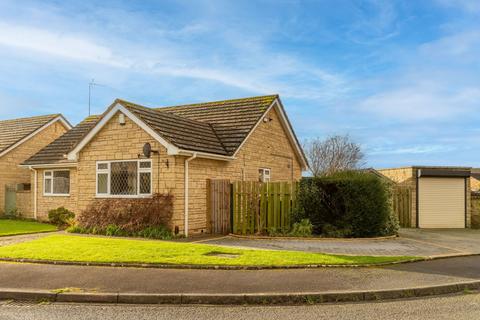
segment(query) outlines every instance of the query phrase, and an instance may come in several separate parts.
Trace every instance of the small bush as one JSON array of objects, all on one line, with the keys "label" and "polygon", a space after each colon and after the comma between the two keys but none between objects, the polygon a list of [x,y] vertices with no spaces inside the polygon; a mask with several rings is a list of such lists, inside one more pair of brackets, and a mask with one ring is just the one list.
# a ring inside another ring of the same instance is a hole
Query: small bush
[{"label": "small bush", "polygon": [[[156,194],[149,198],[131,199],[126,198],[114,199],[98,199],[92,202],[80,215],[77,220],[80,227],[91,229],[94,234],[100,234],[112,225],[117,227],[128,234],[134,234],[149,227],[162,225],[167,227],[171,222],[171,217],[173,213],[173,196],[169,194]],[[109,231],[114,232],[113,226]]]},{"label": "small bush", "polygon": [[67,228],[66,231],[72,233],[77,233],[82,234],[89,233],[88,230],[77,225],[74,225]]},{"label": "small bush", "polygon": [[267,231],[268,236],[273,237],[275,237],[288,236],[290,231],[288,228],[281,228],[270,227]]},{"label": "small bush", "polygon": [[20,218],[20,216],[19,212],[17,208],[12,208],[4,213],[5,218],[8,219],[16,219]]},{"label": "small bush", "polygon": [[[110,226],[109,224],[105,230],[105,235],[108,236],[122,236],[126,235],[126,232],[122,230],[119,226],[112,224]],[[104,233],[102,232],[101,232],[102,234]]]},{"label": "small bush", "polygon": [[49,222],[55,225],[59,226],[63,226],[68,225],[68,224],[71,220],[75,218],[75,214],[64,207],[60,207],[56,209],[54,209],[49,211],[48,216]]},{"label": "small bush", "polygon": [[168,240],[173,238],[173,234],[170,230],[163,226],[152,226],[146,228],[142,230],[137,233],[137,236],[146,238],[159,239]]},{"label": "small bush", "polygon": [[291,236],[296,237],[310,237],[312,236],[313,226],[310,221],[309,219],[303,219],[299,222],[294,223],[294,224],[290,233]]},{"label": "small bush", "polygon": [[387,235],[396,233],[395,219],[392,214],[389,192],[389,186],[378,177],[369,173],[354,171],[345,171],[326,177],[302,179],[298,197],[299,207],[293,218],[297,221],[304,219],[309,219],[313,225],[313,233],[320,235],[332,237],[370,237]]}]

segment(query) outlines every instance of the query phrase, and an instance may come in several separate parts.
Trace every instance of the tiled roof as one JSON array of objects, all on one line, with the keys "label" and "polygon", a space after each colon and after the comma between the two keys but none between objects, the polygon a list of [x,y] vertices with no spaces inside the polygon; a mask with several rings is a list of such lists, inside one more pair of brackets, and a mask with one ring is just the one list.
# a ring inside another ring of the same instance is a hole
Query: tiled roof
[{"label": "tiled roof", "polygon": [[171,113],[144,107],[131,103],[120,100],[118,102],[132,112],[158,133],[165,139],[172,144],[182,149],[223,155],[227,155],[227,153],[218,137],[210,124],[203,122],[197,121]]},{"label": "tiled roof", "polygon": [[27,137],[54,119],[60,116],[60,114],[50,114],[52,115],[36,116],[37,117],[22,118],[10,120],[4,120],[0,121],[0,153],[4,151],[18,142]]},{"label": "tiled roof", "polygon": [[[176,106],[157,108],[149,108],[133,103],[117,99],[113,105],[120,104],[140,119],[147,125],[170,143],[183,150],[202,152],[225,156],[233,155],[265,112],[279,96],[276,95],[256,97]],[[103,116],[91,116],[26,161],[25,165],[42,164],[49,164],[59,162],[67,162],[64,155],[71,151],[80,142]]]},{"label": "tiled roof", "polygon": [[203,103],[157,108],[156,110],[169,112],[178,116],[201,122],[210,124],[224,147],[228,155],[233,155],[263,114],[278,96],[276,95],[270,95],[268,96],[263,96],[239,99],[219,101]]},{"label": "tiled roof", "polygon": [[94,126],[100,118],[97,114],[86,118],[76,126],[55,140],[23,163],[25,165],[46,164],[68,162],[65,156]]}]

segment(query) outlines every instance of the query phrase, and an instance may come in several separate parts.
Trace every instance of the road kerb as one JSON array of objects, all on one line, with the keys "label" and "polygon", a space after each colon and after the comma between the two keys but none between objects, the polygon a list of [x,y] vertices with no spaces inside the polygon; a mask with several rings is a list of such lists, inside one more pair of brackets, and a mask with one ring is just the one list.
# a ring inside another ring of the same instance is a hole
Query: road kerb
[{"label": "road kerb", "polygon": [[243,293],[213,294],[207,293],[151,294],[135,293],[69,292],[57,293],[45,290],[38,290],[0,289],[0,300],[14,300],[64,302],[87,303],[154,304],[191,304],[196,305],[200,304],[219,305],[238,305],[251,304],[255,305],[276,304],[309,304],[390,300],[450,294],[476,290],[480,290],[480,281],[465,282],[444,284],[432,286],[381,290],[377,290],[325,292],[308,292],[300,293],[296,292],[272,293]]}]

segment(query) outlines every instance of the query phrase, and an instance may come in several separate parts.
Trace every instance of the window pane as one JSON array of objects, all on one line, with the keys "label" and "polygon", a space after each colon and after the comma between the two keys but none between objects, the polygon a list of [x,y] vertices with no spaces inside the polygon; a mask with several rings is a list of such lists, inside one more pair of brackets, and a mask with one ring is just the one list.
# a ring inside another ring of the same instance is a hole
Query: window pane
[{"label": "window pane", "polygon": [[111,164],[110,191],[112,195],[137,195],[137,162],[112,162]]},{"label": "window pane", "polygon": [[51,183],[52,180],[49,178],[50,179],[45,179],[45,185],[44,189],[45,187],[44,193],[51,193],[52,190]]},{"label": "window pane", "polygon": [[68,171],[54,171],[53,174],[53,193],[56,194],[68,194],[70,190],[70,172]]},{"label": "window pane", "polygon": [[108,163],[99,163],[97,166],[98,169],[100,170],[104,170],[108,169]]},{"label": "window pane", "polygon": [[45,176],[51,176],[52,174],[52,172],[50,171],[46,171],[45,174]]},{"label": "window pane", "polygon": [[140,194],[150,194],[151,192],[151,173],[147,173],[141,172],[140,175]]},{"label": "window pane", "polygon": [[140,168],[151,168],[151,162],[147,161],[149,162],[144,161],[146,162],[140,162]]},{"label": "window pane", "polygon": [[101,173],[97,175],[97,193],[100,194],[107,194],[108,190],[108,174],[106,173]]}]

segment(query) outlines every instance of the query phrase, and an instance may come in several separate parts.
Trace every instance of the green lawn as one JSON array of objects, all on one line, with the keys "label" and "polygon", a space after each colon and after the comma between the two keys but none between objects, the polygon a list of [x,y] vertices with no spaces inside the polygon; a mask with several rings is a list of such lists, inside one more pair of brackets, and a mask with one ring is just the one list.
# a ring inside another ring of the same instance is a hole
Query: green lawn
[{"label": "green lawn", "polygon": [[[189,265],[193,264],[212,265],[235,265],[239,266],[248,265],[265,266],[274,265],[279,266],[313,264],[322,264],[341,265],[392,262],[410,259],[414,257],[379,257],[357,256],[345,256],[289,251],[257,250],[239,249],[201,244],[181,243],[164,241],[136,240],[66,235],[53,235],[27,242],[0,247],[0,257],[9,258],[22,258],[48,260],[56,260],[86,262],[109,262],[168,264],[176,264]],[[214,256],[219,253],[231,256],[227,257]]]},{"label": "green lawn", "polygon": [[32,221],[18,220],[4,219],[0,219],[0,236],[24,234],[41,232],[54,231],[58,229],[55,226],[48,224],[41,223]]}]

